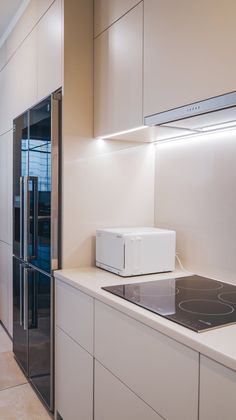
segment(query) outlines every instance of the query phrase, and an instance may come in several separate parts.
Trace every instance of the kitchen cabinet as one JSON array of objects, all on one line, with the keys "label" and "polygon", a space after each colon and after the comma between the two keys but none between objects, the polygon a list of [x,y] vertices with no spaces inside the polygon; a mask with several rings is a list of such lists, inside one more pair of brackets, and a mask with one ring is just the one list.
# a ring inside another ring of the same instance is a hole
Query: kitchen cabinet
[{"label": "kitchen cabinet", "polygon": [[143,46],[143,3],[141,2],[128,13],[100,35],[94,41],[94,136],[103,136],[134,128],[142,125],[142,68]]},{"label": "kitchen cabinet", "polygon": [[55,301],[56,309],[55,322],[56,326],[55,339],[56,344],[55,349],[55,402],[56,410],[64,420],[76,420],[80,418],[84,420],[92,420],[93,416],[93,312],[93,298],[62,282],[56,281]]},{"label": "kitchen cabinet", "polygon": [[62,21],[63,23],[62,14],[62,7],[61,0],[56,0],[52,5],[48,11],[42,18],[37,26],[37,52],[38,56],[37,65],[37,100],[39,101],[50,93],[54,91],[62,85]]},{"label": "kitchen cabinet", "polygon": [[8,244],[12,244],[12,181],[12,174],[13,170],[12,165],[12,148],[13,140],[12,131],[10,131],[0,136],[0,197],[1,201],[0,212],[0,240]]},{"label": "kitchen cabinet", "polygon": [[152,408],[147,405],[113,375],[99,363],[95,360],[95,385],[94,389],[95,393],[94,412],[94,420],[134,420],[163,420]]},{"label": "kitchen cabinet", "polygon": [[200,401],[199,420],[220,420],[224,419],[231,420],[235,420],[236,416],[236,372],[231,370],[212,360],[206,357],[201,355],[200,360]]},{"label": "kitchen cabinet", "polygon": [[138,4],[140,0],[94,0],[94,35],[95,37],[108,28],[112,24],[120,18],[132,8],[137,4]]},{"label": "kitchen cabinet", "polygon": [[66,334],[58,327],[56,329],[56,410],[64,420],[93,420],[93,357]]},{"label": "kitchen cabinet", "polygon": [[0,241],[0,319],[3,324],[8,331],[11,336],[12,334],[12,294],[13,296],[12,289],[12,247],[4,242]]},{"label": "kitchen cabinet", "polygon": [[96,300],[95,305],[95,358],[138,396],[163,417],[169,420],[181,420],[185,419],[198,420],[198,382],[199,356],[197,352],[186,347],[108,306]]},{"label": "kitchen cabinet", "polygon": [[144,0],[144,117],[153,114],[229,92],[235,91],[235,82],[236,64],[235,45],[236,29],[235,25],[236,5],[235,0],[226,0],[223,4],[222,0],[201,0],[193,2],[186,0],[179,0],[174,2],[170,0]]}]

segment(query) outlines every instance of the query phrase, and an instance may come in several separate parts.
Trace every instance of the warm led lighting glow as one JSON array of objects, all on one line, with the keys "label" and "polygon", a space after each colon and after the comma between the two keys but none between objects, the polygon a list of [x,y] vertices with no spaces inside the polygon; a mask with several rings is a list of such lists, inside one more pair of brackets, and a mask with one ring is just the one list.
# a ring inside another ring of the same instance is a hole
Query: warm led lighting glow
[{"label": "warm led lighting glow", "polygon": [[116,137],[122,135],[138,131],[143,129],[147,129],[149,127],[145,126],[142,126],[138,127],[131,129],[126,130],[114,133],[102,136],[98,136],[97,139],[108,139]]},{"label": "warm led lighting glow", "polygon": [[235,127],[236,129],[236,121],[231,121],[229,122],[221,123],[204,127],[200,128],[201,131],[206,132],[214,131],[224,129]]}]

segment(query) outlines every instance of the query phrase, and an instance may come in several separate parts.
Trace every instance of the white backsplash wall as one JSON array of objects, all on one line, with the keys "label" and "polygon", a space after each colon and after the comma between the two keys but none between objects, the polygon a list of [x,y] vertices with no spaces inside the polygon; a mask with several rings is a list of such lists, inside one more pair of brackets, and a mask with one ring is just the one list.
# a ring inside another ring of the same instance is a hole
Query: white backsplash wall
[{"label": "white backsplash wall", "polygon": [[64,219],[64,251],[63,255],[64,265],[68,267],[95,264],[95,232],[97,228],[107,227],[154,226],[154,155],[153,145],[140,145],[121,142],[115,142],[104,140],[88,139],[84,142],[78,139],[77,145],[78,151],[77,158],[69,157],[64,167],[67,181],[67,187],[64,192],[64,198],[65,202],[64,211],[67,215]]},{"label": "white backsplash wall", "polygon": [[236,131],[232,131],[210,135],[189,140],[182,140],[159,144],[155,146],[156,163],[155,176],[155,226],[176,229],[177,237],[177,251],[185,268],[193,272],[214,278],[232,282],[236,284]]}]

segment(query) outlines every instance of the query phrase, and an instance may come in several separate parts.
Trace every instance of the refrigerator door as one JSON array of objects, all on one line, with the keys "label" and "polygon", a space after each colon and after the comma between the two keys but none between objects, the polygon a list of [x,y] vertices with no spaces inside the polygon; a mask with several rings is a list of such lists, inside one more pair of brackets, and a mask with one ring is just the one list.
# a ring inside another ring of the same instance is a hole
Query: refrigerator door
[{"label": "refrigerator door", "polygon": [[28,374],[28,274],[27,267],[24,262],[14,257],[13,258],[13,351],[18,362],[21,366],[27,376]]},{"label": "refrigerator door", "polygon": [[53,373],[53,324],[52,320],[53,306],[53,278],[37,270],[32,269],[29,278],[29,283],[28,287],[29,293],[29,323],[28,327],[29,337],[29,376],[30,380],[50,409],[53,409]]},{"label": "refrigerator door", "polygon": [[[51,230],[51,98],[49,97],[30,110],[29,119],[30,124],[29,133],[29,176],[37,180],[35,186],[28,184],[28,188],[30,211],[29,210],[30,220],[29,238],[28,251],[28,261],[33,265],[49,273],[51,272],[51,246],[50,248],[51,236],[50,232]],[[37,216],[35,213],[35,195],[37,198],[38,207]],[[35,236],[35,227],[37,224],[37,229],[38,237]],[[39,191],[34,191],[36,187]],[[35,216],[38,218],[35,221]]]},{"label": "refrigerator door", "polygon": [[28,175],[28,112],[26,112],[14,120],[13,125],[14,129],[13,134],[13,254],[20,258],[24,257],[23,252],[24,254],[24,177]]},{"label": "refrigerator door", "polygon": [[29,111],[29,181],[28,185],[29,207],[29,232],[28,255],[28,261],[34,266],[50,274],[52,270],[58,267],[57,261],[58,223],[57,213],[58,201],[58,134],[59,130],[58,126],[59,122],[58,113],[58,101],[54,99],[54,96],[50,96],[41,102]]}]

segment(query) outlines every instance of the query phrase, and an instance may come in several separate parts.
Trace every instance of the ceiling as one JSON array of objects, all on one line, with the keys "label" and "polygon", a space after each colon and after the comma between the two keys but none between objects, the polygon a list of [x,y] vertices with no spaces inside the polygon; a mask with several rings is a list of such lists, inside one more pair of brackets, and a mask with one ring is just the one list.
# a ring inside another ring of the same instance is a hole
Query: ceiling
[{"label": "ceiling", "polygon": [[19,10],[25,2],[25,0],[0,0],[0,41],[8,28],[10,24],[17,14]]}]

